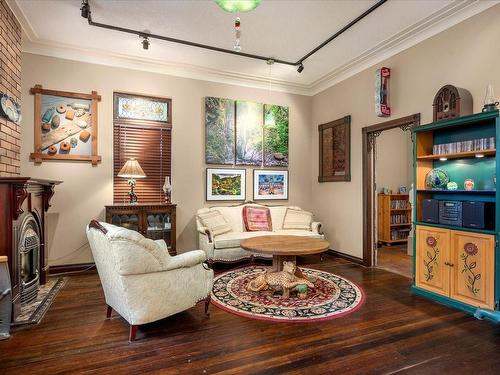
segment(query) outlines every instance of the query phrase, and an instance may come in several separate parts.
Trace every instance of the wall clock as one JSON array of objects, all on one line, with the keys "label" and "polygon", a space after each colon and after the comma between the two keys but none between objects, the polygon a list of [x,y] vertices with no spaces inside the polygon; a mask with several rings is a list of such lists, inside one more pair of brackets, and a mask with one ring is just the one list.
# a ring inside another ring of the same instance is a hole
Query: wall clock
[{"label": "wall clock", "polygon": [[468,90],[450,85],[445,85],[439,90],[435,96],[433,104],[433,121],[437,121],[472,114],[473,110],[473,103],[472,96]]}]

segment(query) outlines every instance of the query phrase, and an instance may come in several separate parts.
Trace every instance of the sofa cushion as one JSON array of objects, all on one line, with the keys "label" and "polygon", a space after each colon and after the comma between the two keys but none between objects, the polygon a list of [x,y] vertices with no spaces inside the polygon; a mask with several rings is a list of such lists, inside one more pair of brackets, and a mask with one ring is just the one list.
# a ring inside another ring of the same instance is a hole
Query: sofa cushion
[{"label": "sofa cushion", "polygon": [[271,215],[273,230],[281,230],[282,228],[284,218],[286,210],[287,210],[287,206],[273,206],[269,207]]},{"label": "sofa cushion", "polygon": [[209,210],[218,210],[224,217],[231,227],[233,232],[240,232],[244,231],[244,228],[242,216],[242,206],[240,205],[238,206],[221,206],[212,208]]},{"label": "sofa cushion", "polygon": [[246,231],[272,231],[272,223],[271,219],[270,210],[266,207],[260,207],[244,206],[242,213]]},{"label": "sofa cushion", "polygon": [[229,232],[231,232],[232,229],[222,214],[217,210],[210,210],[209,212],[199,213],[198,216],[203,226],[207,227],[213,234],[215,236]]},{"label": "sofa cushion", "polygon": [[286,211],[283,223],[283,229],[293,229],[306,230],[310,230],[313,217],[312,213],[308,212],[309,211],[300,210],[292,208],[288,208]]}]

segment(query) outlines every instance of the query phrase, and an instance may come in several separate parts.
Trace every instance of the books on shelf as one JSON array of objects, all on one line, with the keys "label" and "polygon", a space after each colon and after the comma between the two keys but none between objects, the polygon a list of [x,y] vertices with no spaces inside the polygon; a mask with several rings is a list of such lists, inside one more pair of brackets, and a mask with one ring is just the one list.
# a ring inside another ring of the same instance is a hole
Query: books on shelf
[{"label": "books on shelf", "polygon": [[408,222],[408,215],[404,214],[394,214],[392,215],[391,216],[391,224],[407,224]]},{"label": "books on shelf", "polygon": [[408,239],[409,231],[411,230],[407,229],[394,229],[392,230],[391,231],[391,241],[401,240],[405,240]]},{"label": "books on shelf", "polygon": [[494,150],[496,147],[496,137],[489,137],[487,138],[483,138],[465,141],[448,143],[444,144],[439,144],[433,145],[433,155],[443,155],[464,152],[478,151],[489,150]]},{"label": "books on shelf", "polygon": [[409,205],[409,201],[407,200],[392,200],[391,203],[391,209],[405,209],[410,208]]}]

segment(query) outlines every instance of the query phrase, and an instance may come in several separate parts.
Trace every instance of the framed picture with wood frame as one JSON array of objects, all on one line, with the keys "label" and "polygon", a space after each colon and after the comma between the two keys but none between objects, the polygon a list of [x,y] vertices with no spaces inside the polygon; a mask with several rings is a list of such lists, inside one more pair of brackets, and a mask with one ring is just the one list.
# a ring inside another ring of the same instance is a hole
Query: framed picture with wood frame
[{"label": "framed picture with wood frame", "polygon": [[34,121],[34,152],[30,154],[30,159],[37,163],[47,160],[87,161],[95,165],[102,160],[98,153],[98,102],[102,99],[94,90],[89,94],[43,89],[41,85],[35,85],[29,92],[35,96]]},{"label": "framed picture with wood frame", "polygon": [[350,166],[350,116],[346,116],[342,118],[325,124],[318,125],[319,137],[319,171],[318,182],[328,182],[351,181]]}]

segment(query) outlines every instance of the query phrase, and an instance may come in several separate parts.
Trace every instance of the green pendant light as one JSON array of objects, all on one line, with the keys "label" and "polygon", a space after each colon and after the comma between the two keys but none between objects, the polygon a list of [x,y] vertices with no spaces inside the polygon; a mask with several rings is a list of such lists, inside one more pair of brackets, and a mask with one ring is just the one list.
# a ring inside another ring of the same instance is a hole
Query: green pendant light
[{"label": "green pendant light", "polygon": [[215,0],[218,6],[225,11],[233,13],[240,12],[247,12],[253,10],[260,4],[262,0]]}]

